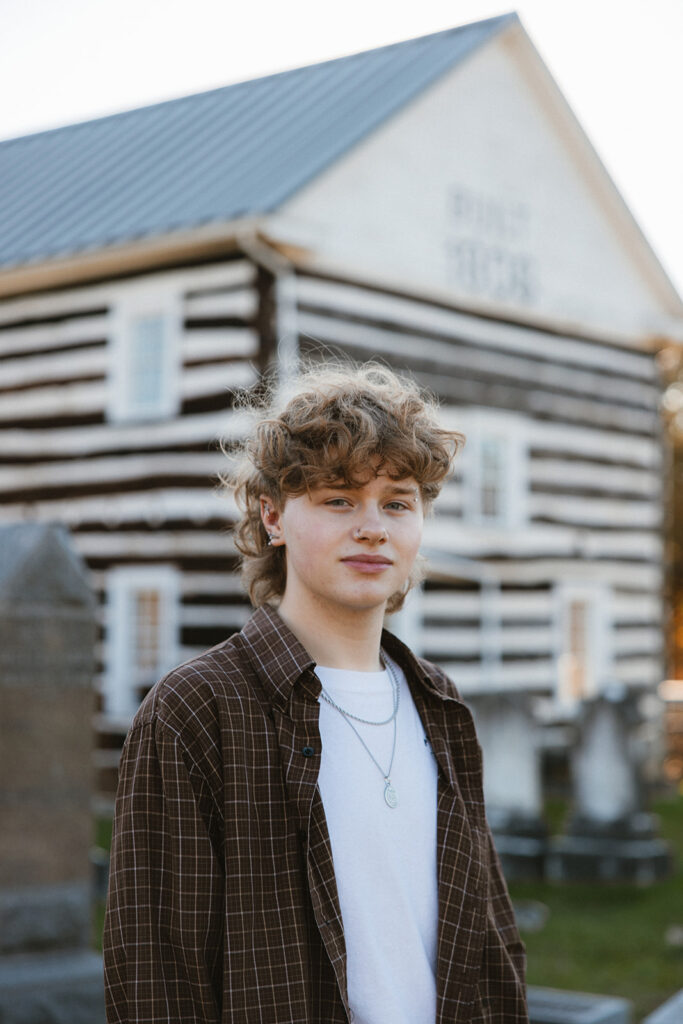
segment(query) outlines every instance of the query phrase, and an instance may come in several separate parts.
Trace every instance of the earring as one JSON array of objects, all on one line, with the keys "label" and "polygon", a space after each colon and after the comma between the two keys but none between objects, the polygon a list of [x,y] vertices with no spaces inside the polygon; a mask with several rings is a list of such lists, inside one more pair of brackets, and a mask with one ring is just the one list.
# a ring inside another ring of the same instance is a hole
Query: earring
[{"label": "earring", "polygon": [[272,534],[268,533],[268,539],[267,544],[268,546],[272,546],[273,541],[273,537]]}]

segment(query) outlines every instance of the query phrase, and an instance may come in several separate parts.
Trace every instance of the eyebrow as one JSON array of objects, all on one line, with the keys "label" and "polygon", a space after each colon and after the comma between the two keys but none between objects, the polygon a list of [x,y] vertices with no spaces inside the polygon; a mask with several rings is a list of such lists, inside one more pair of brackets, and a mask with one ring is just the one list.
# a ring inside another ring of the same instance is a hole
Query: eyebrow
[{"label": "eyebrow", "polygon": [[[398,484],[390,484],[384,489],[393,495],[409,496],[415,498],[419,496],[420,492],[418,486],[402,487]],[[323,485],[323,489],[351,491],[358,490],[362,485],[349,484],[345,482],[340,482]]]}]

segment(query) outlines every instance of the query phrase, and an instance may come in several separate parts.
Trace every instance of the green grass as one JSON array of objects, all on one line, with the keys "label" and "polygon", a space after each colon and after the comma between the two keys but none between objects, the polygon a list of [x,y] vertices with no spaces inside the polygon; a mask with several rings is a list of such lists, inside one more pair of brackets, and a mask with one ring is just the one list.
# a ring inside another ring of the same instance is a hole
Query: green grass
[{"label": "green grass", "polygon": [[[625,997],[633,1001],[637,1022],[683,987],[683,948],[669,948],[665,941],[665,932],[673,925],[683,926],[683,794],[659,801],[654,809],[661,819],[661,836],[671,842],[676,858],[676,870],[671,878],[648,887],[537,883],[517,883],[510,886],[512,898],[540,900],[550,909],[549,919],[541,932],[522,934],[527,947],[529,984]],[[567,809],[561,801],[555,801],[547,808],[547,818],[553,832],[559,831]],[[110,848],[111,820],[101,819],[96,822],[96,843],[106,849]],[[104,909],[103,903],[95,907],[94,932],[96,945],[100,949]]]},{"label": "green grass", "polygon": [[[544,883],[517,883],[509,885],[513,899],[533,899],[542,901],[551,911],[543,931],[522,934],[527,947],[529,984],[577,990],[624,997],[634,1001],[636,1021],[648,1014],[683,986],[683,948],[672,948],[666,945],[665,932],[673,925],[683,926],[683,795],[658,801],[654,809],[661,817],[661,836],[671,842],[676,855],[676,870],[671,878],[648,887]],[[559,820],[560,810],[554,807],[553,814]]]}]

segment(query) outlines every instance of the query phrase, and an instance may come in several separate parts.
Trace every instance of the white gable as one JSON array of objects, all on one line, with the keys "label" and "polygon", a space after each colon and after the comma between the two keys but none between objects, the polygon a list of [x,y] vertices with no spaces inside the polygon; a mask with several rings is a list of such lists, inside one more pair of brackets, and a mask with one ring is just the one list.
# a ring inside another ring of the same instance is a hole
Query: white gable
[{"label": "white gable", "polygon": [[672,320],[681,315],[680,302],[540,61],[522,27],[517,24],[480,49],[283,206],[271,225],[285,239],[292,230],[309,242],[315,258],[359,274],[372,274],[415,289],[423,289],[520,317],[538,316],[568,329],[605,332],[636,345],[671,329]]}]

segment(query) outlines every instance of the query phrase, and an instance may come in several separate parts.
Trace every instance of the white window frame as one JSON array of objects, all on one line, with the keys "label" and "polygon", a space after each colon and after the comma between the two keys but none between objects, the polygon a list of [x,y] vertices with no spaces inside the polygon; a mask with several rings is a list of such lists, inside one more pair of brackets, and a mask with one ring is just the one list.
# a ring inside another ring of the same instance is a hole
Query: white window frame
[{"label": "white window frame", "polygon": [[[512,529],[525,525],[528,518],[528,492],[529,482],[528,459],[528,442],[525,421],[519,416],[513,413],[485,408],[464,410],[460,422],[466,437],[466,443],[460,457],[462,466],[463,520],[473,526]],[[484,446],[490,439],[500,444],[503,450],[501,511],[499,515],[488,516],[482,511],[483,457]]]},{"label": "white window frame", "polygon": [[[108,419],[114,422],[134,422],[165,419],[175,416],[180,409],[181,357],[181,344],[183,323],[182,299],[176,287],[148,282],[137,282],[118,292],[112,305],[109,336],[110,367],[107,409]],[[131,389],[131,371],[136,323],[144,319],[157,317],[162,321],[163,343],[160,397],[152,402],[135,401]]]},{"label": "white window frame", "polygon": [[[612,591],[608,585],[598,582],[569,581],[556,584],[554,594],[556,703],[563,709],[570,711],[575,710],[583,700],[592,698],[603,692],[612,680],[614,672]],[[571,607],[576,602],[586,605],[586,680],[584,692],[577,695],[572,690],[570,678],[572,669],[568,647]]]},{"label": "white window frame", "polygon": [[129,719],[136,711],[138,704],[138,670],[133,661],[133,646],[131,604],[137,592],[144,590],[156,590],[160,599],[159,632],[159,656],[156,666],[150,670],[149,684],[154,682],[179,662],[180,589],[180,574],[176,567],[165,565],[150,566],[122,566],[111,569],[108,576],[106,627],[106,666],[104,696],[104,713],[111,717]]}]

